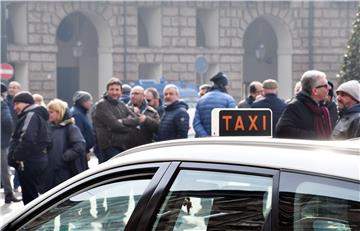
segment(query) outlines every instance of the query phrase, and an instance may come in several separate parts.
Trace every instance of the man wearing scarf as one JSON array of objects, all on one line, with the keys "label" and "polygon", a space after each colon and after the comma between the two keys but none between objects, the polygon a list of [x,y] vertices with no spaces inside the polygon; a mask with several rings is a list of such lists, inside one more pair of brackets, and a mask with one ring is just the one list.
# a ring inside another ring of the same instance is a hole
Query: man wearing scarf
[{"label": "man wearing scarf", "polygon": [[275,137],[284,138],[309,139],[315,139],[322,140],[330,138],[332,127],[328,108],[323,103],[328,94],[329,88],[328,82],[326,78],[326,74],[320,71],[315,70],[306,71],[302,76],[301,81],[302,90],[288,106],[284,110],[276,126],[275,133]]}]

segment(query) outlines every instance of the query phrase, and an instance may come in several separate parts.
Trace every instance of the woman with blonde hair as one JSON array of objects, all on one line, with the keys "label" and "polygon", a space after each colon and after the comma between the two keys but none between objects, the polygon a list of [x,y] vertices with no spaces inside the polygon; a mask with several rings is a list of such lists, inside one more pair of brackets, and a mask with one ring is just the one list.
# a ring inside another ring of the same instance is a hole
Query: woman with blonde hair
[{"label": "woman with blonde hair", "polygon": [[52,139],[52,147],[48,155],[49,161],[48,175],[45,190],[49,190],[62,182],[83,171],[86,169],[85,160],[85,141],[78,127],[74,123],[74,119],[70,116],[67,103],[59,99],[54,99],[48,103],[47,107],[49,114],[49,121],[51,125]]}]

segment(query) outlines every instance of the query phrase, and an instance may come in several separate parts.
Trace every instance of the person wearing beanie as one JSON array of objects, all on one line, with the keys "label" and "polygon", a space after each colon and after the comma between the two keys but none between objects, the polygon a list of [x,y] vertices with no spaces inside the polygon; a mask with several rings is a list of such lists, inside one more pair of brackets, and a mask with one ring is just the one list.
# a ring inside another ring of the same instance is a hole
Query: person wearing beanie
[{"label": "person wearing beanie", "polygon": [[286,106],[286,103],[281,99],[277,96],[278,92],[278,84],[276,80],[272,79],[268,79],[264,81],[263,81],[262,85],[263,85],[264,98],[254,102],[251,106],[251,108],[267,108],[271,109],[273,116],[273,121],[272,119],[273,127],[273,132],[277,123],[277,122]]},{"label": "person wearing beanie", "polygon": [[229,83],[227,76],[221,72],[219,72],[210,79],[214,84],[206,94],[200,98],[196,105],[195,116],[193,122],[193,126],[195,133],[195,137],[205,137],[211,135],[211,113],[212,109],[217,108],[236,108],[236,103],[234,98],[227,93],[227,87]]},{"label": "person wearing beanie", "polygon": [[123,84],[122,87],[122,94],[120,98],[120,101],[125,102],[123,103],[128,104],[130,100],[130,93],[132,89],[132,87],[131,86],[127,84]]},{"label": "person wearing beanie", "polygon": [[339,116],[340,117],[336,124],[336,125],[332,133],[332,138],[341,140],[355,138],[360,136],[360,85],[359,81],[355,80],[351,80],[340,85],[336,91],[336,98],[338,106]]},{"label": "person wearing beanie", "polygon": [[70,115],[75,119],[75,123],[80,130],[86,142],[86,148],[87,158],[89,161],[90,155],[90,150],[95,144],[95,137],[93,128],[91,123],[87,115],[93,104],[92,98],[91,94],[85,91],[78,91],[74,93],[73,100],[74,105],[70,108]]},{"label": "person wearing beanie", "polygon": [[49,117],[48,113],[45,107],[36,105],[30,92],[23,91],[16,94],[13,99],[14,107],[18,117],[18,121],[12,135],[8,158],[9,165],[13,167],[17,170],[22,190],[23,203],[26,204],[36,198],[41,193],[43,178],[44,178],[48,160],[47,152],[51,145],[51,135],[49,125],[47,121]]}]

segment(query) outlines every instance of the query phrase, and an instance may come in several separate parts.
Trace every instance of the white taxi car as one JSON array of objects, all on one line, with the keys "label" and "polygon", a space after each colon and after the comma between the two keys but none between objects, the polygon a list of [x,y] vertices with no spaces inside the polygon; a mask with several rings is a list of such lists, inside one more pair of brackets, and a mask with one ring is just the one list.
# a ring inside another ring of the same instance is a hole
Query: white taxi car
[{"label": "white taxi car", "polygon": [[2,230],[185,230],[346,230],[360,230],[360,144],[355,141],[304,141],[266,138],[212,137],[206,138],[168,141],[146,145],[129,150],[105,163],[80,174],[49,191],[27,205],[20,211],[7,218],[2,218]]}]

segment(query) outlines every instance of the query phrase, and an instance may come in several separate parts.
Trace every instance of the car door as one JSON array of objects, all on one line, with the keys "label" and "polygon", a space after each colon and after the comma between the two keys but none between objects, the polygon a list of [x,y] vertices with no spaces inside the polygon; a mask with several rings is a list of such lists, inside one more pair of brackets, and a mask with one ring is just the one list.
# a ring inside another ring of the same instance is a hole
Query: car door
[{"label": "car door", "polygon": [[146,209],[147,215],[143,216],[136,230],[151,230],[155,231],[168,230],[259,230],[271,230],[271,226],[277,223],[272,221],[276,216],[272,215],[277,213],[276,206],[271,205],[277,205],[277,194],[279,174],[277,170],[270,169],[220,164],[183,162],[173,175],[165,174],[163,180],[159,183],[157,188]]},{"label": "car door", "polygon": [[318,176],[313,174],[285,171],[281,172],[279,190],[279,230],[290,231],[294,230],[299,231],[318,231],[337,230],[356,231],[360,230],[360,182],[358,181],[339,178],[333,178],[326,176]]},{"label": "car door", "polygon": [[94,174],[58,191],[41,202],[6,226],[3,230],[111,230],[133,230],[142,214],[147,203],[164,174],[174,164],[168,163],[154,163],[152,164],[142,164],[116,168]]}]

